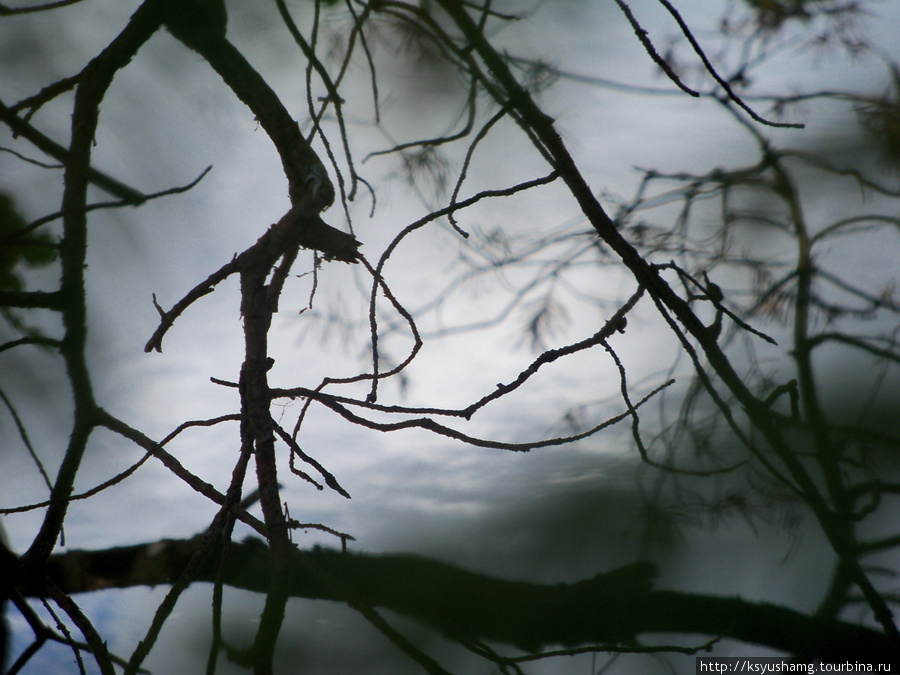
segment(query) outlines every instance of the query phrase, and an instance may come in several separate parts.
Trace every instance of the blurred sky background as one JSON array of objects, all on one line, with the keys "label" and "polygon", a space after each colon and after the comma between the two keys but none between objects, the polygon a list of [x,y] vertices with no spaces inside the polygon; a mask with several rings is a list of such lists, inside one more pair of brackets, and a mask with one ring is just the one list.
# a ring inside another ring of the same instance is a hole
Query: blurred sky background
[{"label": "blurred sky background", "polygon": [[[236,391],[210,383],[210,377],[236,381],[243,355],[237,279],[231,279],[192,306],[169,331],[161,355],[142,351],[158,320],[151,294],[166,308],[259,237],[290,206],[278,157],[264,132],[201,58],[161,31],[117,77],[102,108],[93,165],[146,193],[187,184],[211,164],[215,168],[194,190],[133,208],[91,214],[88,284],[91,365],[99,404],[154,439],[161,439],[183,421],[238,412]],[[353,534],[352,551],[421,553],[490,574],[550,583],[579,580],[639,557],[640,470],[625,426],[584,442],[522,454],[468,447],[418,430],[382,435],[353,427],[328,411],[313,407],[299,439],[302,447],[326,466],[354,498],[318,491],[281,469],[291,517]],[[612,1],[495,3],[530,15],[494,36],[510,53],[545,60],[565,72],[669,92],[654,96],[562,78],[539,96],[595,190],[628,199],[641,176],[635,167],[697,172],[754,161],[754,140],[713,101],[679,95],[658,73]],[[685,529],[681,542],[651,552],[662,567],[658,587],[766,599],[809,611],[816,607],[832,568],[823,562],[824,540],[812,525],[789,533],[778,524],[758,530],[734,520],[719,529]],[[332,262],[321,270],[315,311],[300,315],[309,298],[311,277],[290,280],[272,331],[272,387],[315,386],[325,376],[349,376],[366,367],[366,276],[356,267]],[[388,32],[375,42],[384,127],[374,127],[365,64],[354,65],[344,91],[354,157],[451,128],[459,114],[462,92],[442,69],[413,63]],[[75,74],[119,31],[138,3],[94,0],[52,12],[0,18],[0,97],[7,106],[61,77]],[[67,547],[95,549],[193,535],[205,529],[216,510],[151,459],[131,480],[71,506],[66,529]],[[452,333],[429,342],[410,370],[406,388],[382,384],[380,402],[462,407],[517,375],[536,356],[523,336],[524,312],[514,310],[508,321],[477,332]],[[561,434],[564,410],[581,402],[609,400],[589,412],[595,422],[622,411],[616,371],[607,357],[590,352],[559,364],[513,396],[477,414],[465,432],[514,442]],[[298,672],[417,672],[417,668],[347,609],[320,602],[291,602],[282,657]],[[35,447],[53,475],[69,434],[69,389],[58,358],[20,349],[0,354],[4,388],[14,399]],[[275,3],[229,3],[229,37],[268,80],[303,126],[307,120],[302,56],[277,18]],[[891,84],[879,59],[811,51],[798,43],[754,73],[753,94],[834,89],[881,93]],[[373,261],[403,226],[427,212],[435,197],[427,181],[415,189],[403,180],[396,155],[370,159],[359,167],[379,196],[374,218],[365,193],[352,205],[353,227]],[[477,256],[447,227],[432,226],[407,240],[386,267],[387,280],[407,308],[425,307],[458,272],[459,255]],[[500,200],[460,214],[460,225],[479,236],[500,227],[512,238],[586,228],[570,198],[552,186],[511,201]],[[209,631],[209,588],[196,586],[186,594],[147,665],[154,672],[197,672],[203,665]],[[846,105],[812,102],[787,114],[806,130],[763,130],[784,146],[844,154],[867,149]],[[515,126],[505,125],[480,147],[461,195],[512,184],[547,172]],[[677,349],[647,305],[613,341],[637,389],[652,390],[675,359]],[[79,597],[115,650],[128,653],[149,622],[148,610],[166,589],[134,589]],[[496,316],[525,274],[485,276],[420,320],[423,334]],[[168,448],[188,467],[216,486],[227,482],[238,446],[237,423],[186,432]],[[635,287],[613,268],[595,266],[572,273],[573,284],[611,300],[607,314],[574,303],[552,347],[590,336]],[[27,221],[60,208],[61,172],[43,170],[0,152],[0,190],[12,194]],[[41,501],[47,493],[7,416],[0,420],[3,507]],[[830,251],[826,261],[873,288],[897,277],[897,234]],[[139,460],[142,451],[101,430],[94,436],[75,490],[86,490]],[[858,32],[894,60],[900,59],[900,2],[869,2]],[[723,10],[738,3],[680,0],[676,3],[702,43],[717,46],[716,25]],[[397,621],[451,670],[488,673],[490,665],[461,657],[408,621]],[[661,52],[677,28],[657,3],[640,0],[631,5]],[[62,143],[69,137],[71,95],[38,112],[34,125]],[[849,184],[845,192],[811,190],[810,214],[858,210],[864,201]],[[41,522],[41,510],[3,518],[13,549],[25,550]],[[263,599],[227,591],[234,634],[250,629]],[[534,673],[591,672],[591,656],[536,666]],[[411,341],[400,330],[384,339],[385,354],[402,357]],[[326,10],[324,37],[348,25],[344,10]],[[2,129],[0,145],[37,158],[39,152]],[[311,530],[293,536],[300,547],[340,542]],[[57,270],[29,272],[30,288],[53,288]],[[51,657],[71,659],[70,653],[48,650],[26,672],[47,674]],[[821,364],[838,382],[866,364]],[[323,318],[337,313],[356,323],[342,333]],[[309,3],[292,2],[299,26],[309,26]],[[465,149],[447,149],[452,184]],[[642,656],[642,672],[664,672],[667,663]],[[29,634],[21,619],[11,615],[20,650]],[[324,215],[330,225],[347,226],[337,205]],[[292,427],[302,403],[285,406],[284,423]],[[44,328],[58,332],[55,316],[46,316]],[[668,662],[692,672],[693,660]],[[294,269],[310,271],[309,254]]]}]

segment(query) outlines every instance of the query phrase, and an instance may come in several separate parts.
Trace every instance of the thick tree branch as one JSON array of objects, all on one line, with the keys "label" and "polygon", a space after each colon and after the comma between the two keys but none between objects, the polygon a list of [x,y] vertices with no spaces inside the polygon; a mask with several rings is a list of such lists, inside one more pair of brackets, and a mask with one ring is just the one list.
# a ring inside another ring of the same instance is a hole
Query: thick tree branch
[{"label": "thick tree branch", "polygon": [[[600,642],[616,643],[657,634],[709,635],[731,638],[804,657],[838,661],[849,659],[889,661],[898,657],[888,636],[871,629],[838,621],[816,619],[782,606],[705,595],[651,590],[653,566],[639,562],[571,584],[544,585],[510,581],[477,574],[444,563],[416,556],[349,554],[318,548],[292,554],[293,578],[291,596],[346,602],[362,602],[406,614],[457,640],[490,640],[532,651],[551,644],[570,646]],[[186,540],[168,540],[101,551],[73,551],[50,558],[48,576],[68,593],[170,583],[202,544],[202,536]],[[233,543],[222,579],[230,586],[265,593],[269,587],[268,548],[255,539],[241,543]],[[196,571],[195,580],[213,582],[218,573],[215,554]],[[25,595],[40,595],[40,588],[26,587]]]},{"label": "thick tree branch", "polygon": [[127,65],[140,48],[160,26],[160,17],[152,3],[146,3],[134,14],[126,27],[86,68],[77,88],[72,119],[72,140],[66,164],[63,203],[63,237],[60,247],[62,277],[58,293],[65,333],[59,349],[65,361],[75,406],[75,418],[69,444],[51,494],[50,504],[40,531],[19,564],[20,568],[36,572],[52,549],[63,525],[74,483],[95,419],[96,405],[85,358],[87,327],[86,323],[85,276],[87,245],[86,195],[90,176],[90,157],[99,118],[99,106],[117,71]]},{"label": "thick tree branch", "polygon": [[[483,61],[505,95],[520,114],[520,124],[526,132],[539,140],[541,150],[549,155],[551,164],[558,172],[601,240],[614,250],[664,314],[671,313],[699,345],[716,374],[738,401],[756,429],[760,432],[785,466],[811,508],[835,551],[851,572],[854,581],[861,589],[878,620],[893,637],[900,649],[900,633],[884,600],[877,592],[856,558],[855,546],[848,536],[848,522],[831,508],[811,475],[780,430],[767,405],[753,394],[713,336],[692,309],[689,303],[678,295],[661,276],[659,269],[646,260],[618,230],[585,180],[550,118],[537,105],[531,96],[517,81],[506,62],[490,43],[463,7],[453,0],[438,0]],[[712,383],[705,379],[705,386],[713,395]],[[730,410],[720,404],[721,411],[730,417]],[[682,336],[682,345],[691,348],[686,338]]]}]

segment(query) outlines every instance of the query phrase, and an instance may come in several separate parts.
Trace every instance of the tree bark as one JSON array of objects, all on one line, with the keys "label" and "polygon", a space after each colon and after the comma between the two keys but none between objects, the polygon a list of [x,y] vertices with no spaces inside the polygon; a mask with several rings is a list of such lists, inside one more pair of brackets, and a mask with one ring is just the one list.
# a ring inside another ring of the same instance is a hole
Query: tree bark
[{"label": "tree bark", "polygon": [[[651,589],[655,570],[649,562],[638,562],[574,583],[547,585],[505,580],[473,573],[445,563],[412,555],[372,555],[344,553],[319,547],[308,551],[293,550],[291,596],[381,607],[407,615],[458,641],[483,640],[506,644],[534,652],[546,645],[572,646],[596,643],[632,644],[639,635],[672,634],[719,636],[779,650],[798,656],[835,662],[848,660],[889,661],[898,657],[887,635],[866,627],[808,616],[786,607],[729,598]],[[200,544],[199,536],[186,540],[169,540],[99,551],[72,551],[51,557],[47,570],[49,577],[68,594],[111,588],[166,584],[175,578]],[[229,586],[265,593],[269,590],[270,565],[267,546],[258,539],[232,544],[224,580]],[[215,581],[218,557],[212,554],[209,564],[199,570],[196,581]],[[20,588],[25,595],[40,595],[40,588]]]}]

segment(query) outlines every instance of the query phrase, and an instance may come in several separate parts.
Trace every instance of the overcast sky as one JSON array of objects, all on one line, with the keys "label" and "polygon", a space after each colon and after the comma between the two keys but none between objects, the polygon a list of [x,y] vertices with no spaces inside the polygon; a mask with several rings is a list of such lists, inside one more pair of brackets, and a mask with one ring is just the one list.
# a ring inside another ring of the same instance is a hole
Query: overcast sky
[{"label": "overcast sky", "polygon": [[[235,391],[209,383],[210,377],[236,381],[243,353],[236,278],[186,311],[166,337],[163,354],[142,352],[158,321],[150,294],[165,308],[255,240],[288,209],[285,179],[267,136],[202,60],[166,34],[157,34],[117,79],[103,107],[94,166],[147,193],[189,183],[211,164],[215,168],[195,190],[136,208],[92,215],[88,283],[91,329],[90,359],[100,405],[157,440],[187,419],[202,419],[238,411]],[[302,447],[332,471],[354,499],[318,491],[283,472],[284,494],[293,518],[327,525],[357,537],[357,551],[419,551],[488,572],[545,581],[575,580],[638,557],[635,464],[621,432],[574,446],[519,455],[462,446],[418,431],[384,436],[349,427],[331,413],[314,409],[300,437]],[[753,141],[711,101],[668,95],[652,97],[563,79],[540,97],[595,190],[629,198],[641,176],[635,167],[702,171],[752,160]],[[690,533],[688,546],[664,554],[663,584],[791,602],[807,610],[818,597],[803,584],[821,551],[818,534],[806,531],[790,567],[778,567],[793,543],[775,531],[753,535],[737,524],[730,531]],[[655,70],[612,2],[535,3],[536,15],[496,36],[512,53],[545,58],[563,71],[672,91]],[[290,281],[273,332],[272,386],[315,386],[324,375],[349,376],[365,368],[365,275],[349,265],[333,262],[322,271],[315,313],[324,317],[339,309],[359,324],[346,340],[302,310],[310,294],[310,276]],[[80,69],[119,30],[137,4],[96,0],[48,14],[0,18],[0,97],[6,105]],[[71,507],[66,536],[71,548],[96,548],[196,534],[208,524],[214,510],[152,461],[127,483]],[[406,390],[384,383],[381,401],[461,407],[515,376],[534,357],[522,335],[523,312],[513,313],[508,325],[430,342],[416,363]],[[364,64],[351,69],[347,112],[356,159],[396,142],[445,131],[458,116],[460,96],[440,73],[415,68],[383,42],[377,45],[384,126],[375,129]],[[610,360],[591,354],[563,364],[516,396],[476,416],[466,432],[514,442],[556,433],[565,407],[614,394],[619,384]],[[13,392],[34,444],[51,468],[61,455],[69,430],[65,378],[51,357],[15,351],[0,354],[4,391]],[[301,123],[306,120],[301,56],[275,21],[275,4],[232,7],[228,35],[272,83]],[[425,212],[433,196],[425,184],[419,193],[397,177],[398,161],[389,155],[360,165],[379,197],[374,219],[365,195],[351,207],[355,232],[373,261],[401,228]],[[889,85],[884,69],[873,56],[855,63],[840,56],[815,57],[789,50],[757,73],[756,93],[837,88],[880,93]],[[387,279],[407,307],[424,306],[456,272],[462,241],[446,228],[433,227],[406,242],[386,268]],[[502,201],[460,216],[461,225],[477,234],[501,227],[511,236],[585,227],[571,201],[552,188],[511,203]],[[547,173],[516,127],[501,127],[480,148],[462,196]],[[228,479],[237,445],[237,425],[187,432],[171,449],[191,469],[218,486]],[[421,329],[430,331],[491,317],[510,300],[508,292],[524,279],[513,274],[474,284],[440,311],[423,315]],[[36,169],[0,152],[0,190],[14,194],[27,220],[59,208],[60,174]],[[651,316],[638,313],[626,334],[612,340],[638,380],[666,369],[675,353]],[[42,483],[7,421],[0,422],[4,476],[3,507],[45,499]],[[75,490],[89,489],[142,456],[116,436],[97,433]],[[811,104],[789,116],[809,125],[804,132],[766,132],[793,147],[815,147],[821,138],[842,137],[850,111]],[[894,236],[862,250],[841,251],[834,263],[879,280],[889,276],[900,252]],[[859,30],[896,59],[900,5],[881,1]],[[585,291],[601,291],[611,300],[626,298],[635,288],[612,270],[589,269],[570,277]],[[719,2],[678,2],[700,39],[712,41]],[[662,51],[675,27],[656,3],[632,3]],[[71,97],[36,114],[34,126],[65,142]],[[38,512],[3,519],[14,549],[27,548],[41,519]],[[593,334],[604,316],[575,306],[559,344]],[[40,159],[38,151],[2,130],[0,145]],[[386,352],[401,358],[410,341],[400,334],[385,343]],[[301,546],[338,543],[310,532],[294,537]],[[712,550],[729,574],[720,578],[703,565]],[[107,596],[85,601],[123,621]],[[122,632],[140,636],[146,617],[135,616]],[[324,214],[330,224],[347,227],[339,206]],[[56,270],[35,274],[35,284],[53,287]],[[614,404],[590,411],[596,420],[622,411]],[[301,407],[296,401],[284,410],[285,423],[292,426]],[[330,619],[307,608],[291,610],[318,618],[317,631]],[[447,150],[453,172],[459,169],[461,150]],[[150,591],[129,591],[130,602],[145,601]],[[339,11],[328,20],[336,27],[346,18]],[[310,270],[309,256],[294,271]]]}]

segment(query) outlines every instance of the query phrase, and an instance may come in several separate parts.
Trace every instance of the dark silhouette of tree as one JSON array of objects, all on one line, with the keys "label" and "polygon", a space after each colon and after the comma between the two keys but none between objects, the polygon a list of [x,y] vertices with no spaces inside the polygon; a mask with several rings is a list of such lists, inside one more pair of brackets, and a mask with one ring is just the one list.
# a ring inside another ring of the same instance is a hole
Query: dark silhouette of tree
[{"label": "dark silhouette of tree", "polygon": [[[31,623],[35,641],[8,666],[19,673],[49,639],[69,645],[82,672],[88,654],[102,673],[139,673],[186,587],[199,580],[213,584],[212,639],[206,671],[215,672],[220,654],[259,673],[271,673],[291,597],[329,599],[352,607],[428,673],[448,671],[384,618],[383,607],[414,618],[508,672],[521,672],[525,662],[584,652],[700,654],[723,636],[807,659],[897,661],[900,649],[889,584],[881,581],[900,539],[890,520],[896,495],[896,409],[889,399],[898,360],[894,289],[866,287],[821,262],[832,243],[897,228],[894,178],[855,154],[836,164],[827,153],[776,142],[789,130],[801,133],[802,106],[825,100],[851,107],[887,162],[896,162],[900,74],[888,59],[893,86],[881,96],[841,90],[762,95],[751,87],[758,71],[785,44],[836,46],[857,54],[873,50],[853,32],[864,11],[857,1],[732,2],[719,25],[720,54],[709,50],[670,0],[657,3],[680,37],[667,46],[650,37],[636,11],[622,0],[614,2],[650,59],[680,94],[713,101],[756,144],[755,162],[697,172],[648,170],[630,199],[597,193],[542,100],[554,80],[581,80],[600,87],[614,85],[511,54],[498,36],[504,25],[531,19],[500,3],[445,0],[416,3],[354,0],[275,5],[306,81],[306,110],[293,109],[231,40],[228,11],[221,0],[146,0],[90,61],[14,103],[0,102],[0,115],[16,139],[15,160],[36,163],[23,148],[36,149],[62,166],[60,208],[29,223],[16,212],[16,195],[0,195],[0,301],[6,325],[3,356],[41,348],[63,363],[71,404],[67,446],[58,467],[46,469],[17,408],[14,392],[0,392],[19,439],[45,480],[49,497],[40,503],[4,505],[3,514],[38,511],[43,515],[26,551],[3,551],[2,600]],[[280,483],[295,477],[349,499],[340,477],[303,448],[298,436],[318,407],[332,411],[352,425],[383,433],[417,428],[467,445],[519,453],[597,437],[624,422],[641,460],[648,558],[653,540],[689,521],[711,522],[737,514],[748,519],[809,517],[836,559],[830,585],[811,615],[785,606],[654,588],[655,567],[642,560],[588,579],[554,586],[503,580],[415,556],[368,556],[346,551],[352,536],[325,523],[299,522],[287,513]],[[211,380],[240,399],[240,410],[201,420],[176,420],[168,436],[158,440],[112,412],[98,395],[88,359],[90,216],[100,209],[136,208],[195,189],[209,170],[187,184],[148,194],[95,165],[94,147],[110,90],[162,30],[213,71],[253,116],[280,158],[291,206],[253,244],[229,260],[212,262],[170,308],[152,297],[160,319],[144,350],[161,353],[165,337],[198,302],[232,277],[239,283],[244,362],[232,378]],[[494,318],[437,331],[444,336],[508,319],[513,308],[527,309],[526,337],[537,353],[518,373],[458,408],[431,401],[404,404],[384,395],[385,383],[404,383],[424,344],[421,318],[440,309],[459,282],[498,273],[523,274],[528,279]],[[378,40],[400,45],[462,94],[456,126],[419,140],[391,141],[368,156],[395,155],[401,175],[428,206],[427,213],[405,225],[379,250],[355,228],[353,204],[376,198],[358,149],[385,127]],[[198,536],[102,550],[74,549],[56,553],[72,504],[128,481],[148,461],[156,461],[217,508],[209,527]],[[566,433],[517,442],[481,436],[465,427],[472,417],[527,387],[554,365],[590,351],[608,358],[620,380],[615,412],[586,422],[588,401],[568,412]],[[279,371],[269,344],[285,286],[307,254],[312,278],[308,321],[362,323],[369,333],[368,361],[359,374],[282,387],[270,385],[270,374]],[[440,222],[460,240],[460,278],[447,280],[436,300],[414,311],[392,280],[392,266],[413,234]],[[577,227],[523,243],[511,232],[470,232],[463,220],[470,209],[552,188],[578,210]],[[110,653],[102,629],[79,608],[76,597],[93,589],[161,585],[169,587],[143,638],[128,656]],[[621,298],[585,294],[585,301],[606,316],[579,339],[553,347],[555,329],[569,314],[558,288],[584,264],[621,274]],[[543,172],[464,196],[479,151],[495,131],[516,128]],[[214,486],[189,469],[171,447],[184,431],[238,422],[228,483]],[[861,398],[836,414],[828,407],[817,354],[832,347],[859,353],[876,362]],[[679,346],[679,363],[654,365],[661,376],[637,384],[622,350],[642,313],[652,313]],[[103,433],[145,453],[129,469],[85,491],[75,491],[93,436]],[[317,305],[318,276],[340,262],[365,281],[366,310],[360,318]],[[266,598],[251,643],[235,646],[223,638],[223,587],[252,590]],[[808,172],[881,198],[871,209],[832,217],[809,208]],[[362,115],[348,72],[361,65],[370,75],[374,121],[360,133],[350,121]],[[67,103],[72,133],[64,144],[42,129],[40,112]],[[299,549],[291,532],[313,528],[340,539],[343,551]],[[35,21],[79,3],[69,1],[19,8],[0,5],[0,16],[31,15]],[[332,11],[344,21],[338,56],[327,57],[325,22]],[[53,290],[32,289],[27,265],[59,270]],[[787,340],[791,364],[771,366],[759,353]],[[59,618],[57,630],[46,626],[31,604],[40,600]],[[276,410],[288,401],[303,401],[291,429]],[[777,253],[749,245],[769,232],[780,238]],[[660,634],[689,636],[683,644],[655,644],[645,639]],[[234,541],[237,520],[259,537]],[[399,334],[410,347],[398,357],[389,339]],[[460,152],[462,166],[451,181],[450,151]],[[647,409],[661,412],[656,429],[647,420]],[[113,201],[90,201],[96,189]]]}]

